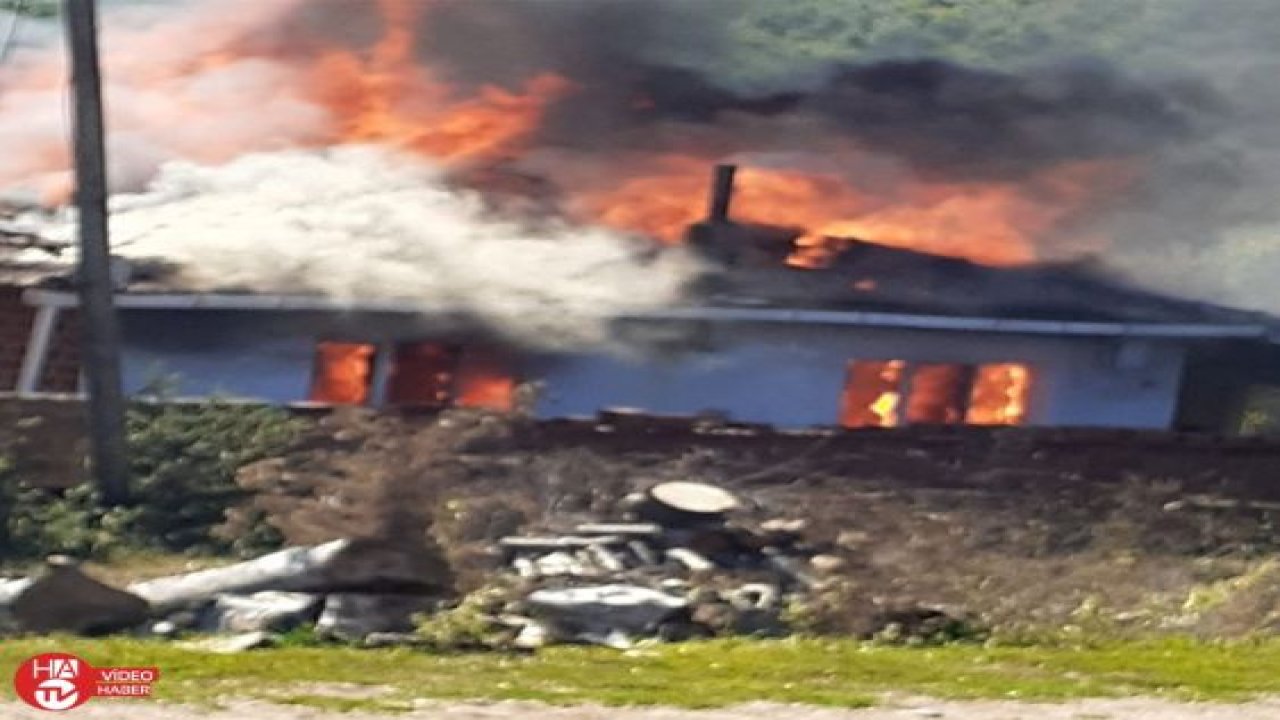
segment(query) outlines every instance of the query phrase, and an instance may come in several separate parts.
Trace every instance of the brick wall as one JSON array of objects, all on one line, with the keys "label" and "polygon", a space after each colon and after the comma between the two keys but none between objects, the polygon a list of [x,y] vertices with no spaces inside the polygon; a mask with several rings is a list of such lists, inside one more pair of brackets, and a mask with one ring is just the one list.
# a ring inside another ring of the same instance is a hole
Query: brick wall
[{"label": "brick wall", "polygon": [[[15,390],[32,327],[35,311],[22,303],[22,287],[0,287],[0,391]],[[79,328],[75,310],[63,310],[60,314],[51,342],[39,391],[59,393],[73,392],[77,389],[80,369]]]},{"label": "brick wall", "polygon": [[45,392],[60,393],[72,393],[78,390],[81,367],[80,338],[80,326],[78,312],[73,309],[65,309],[60,312],[50,345],[40,389]]},{"label": "brick wall", "polygon": [[21,288],[0,287],[0,390],[11,390],[15,388],[32,323],[33,311],[21,303]]},{"label": "brick wall", "polygon": [[19,398],[10,394],[0,394],[0,455],[13,463],[20,477],[33,485],[54,488],[72,487],[84,481],[88,448],[86,410],[82,399],[71,396],[51,396]]}]

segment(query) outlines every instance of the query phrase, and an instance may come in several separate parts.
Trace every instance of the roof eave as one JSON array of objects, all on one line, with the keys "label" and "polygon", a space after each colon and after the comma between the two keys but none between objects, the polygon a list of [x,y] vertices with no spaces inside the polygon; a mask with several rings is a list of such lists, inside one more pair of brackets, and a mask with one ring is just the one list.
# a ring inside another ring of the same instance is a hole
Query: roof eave
[{"label": "roof eave", "polygon": [[[1184,323],[1118,323],[982,317],[964,317],[876,312],[762,308],[688,307],[625,314],[618,319],[699,320],[719,322],[768,323],[982,332],[1009,334],[1054,335],[1164,339],[1255,339],[1276,342],[1274,329],[1262,324]],[[410,301],[345,300],[315,296],[267,294],[167,293],[148,294],[123,293],[115,295],[117,308],[137,310],[309,311],[314,312],[380,312],[414,314],[451,312],[445,308],[428,309]],[[24,303],[35,306],[75,307],[79,304],[75,293],[32,288],[24,293]]]}]

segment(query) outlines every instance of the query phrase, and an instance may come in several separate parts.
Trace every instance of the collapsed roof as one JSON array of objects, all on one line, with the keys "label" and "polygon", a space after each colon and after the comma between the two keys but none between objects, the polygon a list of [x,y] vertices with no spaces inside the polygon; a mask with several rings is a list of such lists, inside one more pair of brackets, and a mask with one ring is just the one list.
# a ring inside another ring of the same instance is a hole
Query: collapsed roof
[{"label": "collapsed roof", "polygon": [[755,253],[731,263],[699,286],[699,292],[707,303],[719,305],[889,313],[936,316],[1023,319],[1080,322],[1274,324],[1278,321],[1267,315],[1165,295],[1140,288],[1091,261],[1034,264],[1000,267],[851,239],[839,241],[842,248],[821,267],[791,267],[785,262],[791,246],[770,250],[766,244],[776,240],[776,230],[767,229],[756,237]]},{"label": "collapsed roof", "polygon": [[[1130,325],[1247,328],[1239,337],[1280,336],[1280,319],[1267,315],[1174,297],[1141,289],[1092,262],[1048,263],[1000,267],[857,240],[839,240],[839,248],[822,268],[788,266],[794,234],[790,229],[726,223],[693,227],[690,242],[712,260],[707,273],[690,289],[684,307],[648,315],[654,317],[716,317],[737,320],[816,321],[837,324],[882,325],[1039,332],[1088,332],[1089,324],[1107,324],[1114,329]],[[450,310],[418,307],[404,301],[337,301],[315,295],[268,293],[241,287],[197,288],[186,282],[180,268],[164,262],[129,261],[129,281],[121,287],[120,306],[151,309],[327,310],[333,309],[422,314]],[[0,245],[0,286],[30,288],[29,302],[74,305],[72,263],[18,241]],[[935,318],[937,323],[902,323],[882,318]],[[966,318],[976,320],[967,324],[954,321]],[[1188,332],[1173,335],[1217,334]]]}]

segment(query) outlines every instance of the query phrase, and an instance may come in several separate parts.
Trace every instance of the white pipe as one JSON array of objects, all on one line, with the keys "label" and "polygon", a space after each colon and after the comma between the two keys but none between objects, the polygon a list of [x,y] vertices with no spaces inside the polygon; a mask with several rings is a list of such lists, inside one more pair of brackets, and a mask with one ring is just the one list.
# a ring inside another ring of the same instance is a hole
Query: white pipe
[{"label": "white pipe", "polygon": [[47,362],[49,349],[60,311],[60,307],[53,305],[41,305],[36,308],[31,330],[17,382],[16,391],[20,394],[33,394],[39,392],[41,379]]},{"label": "white pipe", "polygon": [[383,407],[387,404],[389,384],[396,344],[384,342],[378,345],[373,362],[373,371],[370,383],[370,390],[367,404],[374,407]]}]

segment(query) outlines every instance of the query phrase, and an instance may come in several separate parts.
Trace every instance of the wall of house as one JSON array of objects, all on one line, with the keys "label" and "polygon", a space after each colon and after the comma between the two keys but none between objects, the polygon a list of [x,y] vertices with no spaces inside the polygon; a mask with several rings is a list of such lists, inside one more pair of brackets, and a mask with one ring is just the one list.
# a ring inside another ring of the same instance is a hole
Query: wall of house
[{"label": "wall of house", "polygon": [[[33,326],[36,311],[22,302],[24,288],[19,286],[0,286],[0,392],[15,391]],[[73,308],[60,311],[50,342],[43,375],[38,389],[45,392],[64,393],[75,391],[78,387],[80,370],[79,331],[77,313]]]},{"label": "wall of house", "polygon": [[32,326],[34,312],[21,301],[21,289],[14,287],[0,287],[0,390],[11,390],[15,389]]},{"label": "wall of house", "polygon": [[[591,416],[604,408],[629,407],[660,414],[724,413],[733,419],[795,427],[837,424],[848,362],[855,359],[976,364],[1015,362],[1029,364],[1035,374],[1029,401],[1029,425],[1165,428],[1173,422],[1185,348],[1172,343],[1123,343],[1108,339],[771,324],[696,324],[661,328],[668,351],[657,355],[626,357],[599,353],[525,359],[520,378],[544,383],[537,410],[541,417]],[[292,318],[261,313],[151,312],[126,314],[124,371],[129,393],[160,387],[179,396],[221,395],[285,403],[305,401],[311,384],[316,340],[323,332]]]},{"label": "wall of house", "polygon": [[674,353],[655,360],[594,355],[542,361],[531,373],[546,383],[537,412],[544,417],[592,415],[603,405],[634,408],[656,413],[687,414],[717,410],[737,420],[769,422],[785,426],[831,425],[837,423],[848,362],[855,359],[976,364],[1014,362],[1030,364],[1035,374],[1029,401],[1029,425],[1168,428],[1175,410],[1184,349],[1174,344],[1132,344],[1125,350],[1114,340],[891,329],[788,326],[717,325],[704,328],[699,342],[706,350],[687,354]]},{"label": "wall of house", "polygon": [[160,392],[177,397],[197,397],[213,395],[278,403],[292,403],[306,400],[310,387],[315,348],[314,336],[307,332],[290,332],[273,318],[260,313],[176,311],[134,311],[123,313],[122,330],[124,345],[122,368],[126,393],[132,394]]},{"label": "wall of house", "polygon": [[0,393],[0,444],[0,456],[10,463],[23,482],[39,487],[52,488],[70,488],[85,480],[88,451],[87,414],[81,397],[70,395],[19,396],[8,393]]}]

